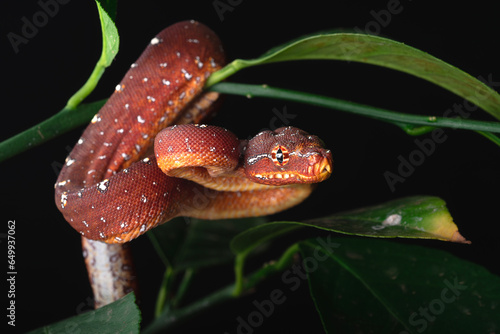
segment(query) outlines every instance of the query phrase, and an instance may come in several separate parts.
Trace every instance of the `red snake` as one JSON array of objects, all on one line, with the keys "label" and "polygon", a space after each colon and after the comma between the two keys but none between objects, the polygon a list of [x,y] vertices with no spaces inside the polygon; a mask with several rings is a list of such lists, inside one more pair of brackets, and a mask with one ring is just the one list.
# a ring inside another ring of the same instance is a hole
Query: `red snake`
[{"label": "red snake", "polygon": [[[164,30],[154,38],[137,61],[133,64],[108,101],[95,116],[66,160],[55,185],[55,203],[68,223],[86,239],[98,240],[107,243],[125,243],[176,216],[188,216],[211,219],[265,215],[283,210],[303,201],[312,192],[312,183],[319,182],[331,176],[332,156],[317,137],[292,127],[263,132],[248,141],[241,141],[232,133],[219,127],[200,125],[168,125],[201,122],[209,113],[218,97],[217,93],[203,91],[205,80],[226,62],[219,38],[209,29],[198,22],[188,21],[178,23]],[[151,147],[154,142],[155,153],[151,154]]]}]

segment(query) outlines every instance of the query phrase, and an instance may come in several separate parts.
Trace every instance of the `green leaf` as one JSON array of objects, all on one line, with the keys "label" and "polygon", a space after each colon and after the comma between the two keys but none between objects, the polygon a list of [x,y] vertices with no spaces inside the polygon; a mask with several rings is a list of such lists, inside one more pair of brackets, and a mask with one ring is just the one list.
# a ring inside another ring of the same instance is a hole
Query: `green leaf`
[{"label": "green leaf", "polygon": [[425,196],[413,196],[390,201],[382,204],[337,214],[327,217],[309,220],[306,222],[320,228],[341,233],[373,237],[390,237],[435,239],[465,243],[469,243],[460,234],[443,200],[437,197]]},{"label": "green leaf", "polygon": [[116,14],[117,1],[108,1],[96,0],[101,24],[102,38],[103,45],[101,57],[99,61],[102,65],[102,66],[107,67],[111,64],[117,53],[119,48],[119,36],[118,31],[114,22]]},{"label": "green leaf", "polygon": [[471,333],[489,333],[496,332],[500,325],[498,310],[500,303],[500,278],[492,274],[482,267],[438,250],[378,240],[345,238],[317,239],[303,242],[299,245],[303,259],[301,270],[307,272],[311,295],[322,320],[325,329],[328,333],[347,332],[380,333]]},{"label": "green leaf", "polygon": [[139,328],[141,317],[140,312],[135,302],[135,295],[131,293],[120,299],[99,309],[81,314],[71,318],[63,320],[59,322],[33,330],[28,334],[44,334],[49,333],[53,334],[60,333],[127,333],[139,333]]},{"label": "green leaf", "polygon": [[422,51],[392,40],[377,36],[349,33],[334,33],[332,34],[319,34],[292,41],[280,47],[273,49],[257,59],[247,60],[237,59],[232,62],[222,69],[212,75],[207,82],[207,87],[219,82],[242,69],[253,66],[278,62],[297,60],[312,59],[339,60],[361,62],[385,67],[404,72],[429,81],[450,91],[477,105],[498,119],[500,119],[500,95],[481,81],[453,66]]},{"label": "green leaf", "polygon": [[[263,56],[253,60],[236,60],[211,76],[205,86],[211,87],[241,69],[252,66],[274,62],[305,59],[333,59],[364,62],[387,67],[406,72],[428,80],[444,87],[475,103],[499,119],[500,95],[486,85],[460,70],[423,52],[400,43],[379,37],[359,34],[338,33],[310,36],[296,40],[280,47],[274,48]],[[339,109],[391,122],[398,125],[408,133],[417,134],[428,131],[432,127],[446,127],[476,130],[499,146],[500,138],[488,132],[498,132],[498,126],[490,122],[483,122],[412,115],[404,115],[376,108],[304,93],[298,94],[290,91],[253,87],[251,93],[247,92],[248,88],[239,86],[235,89],[223,84],[218,84],[216,91],[227,93],[241,94],[235,91],[243,88],[247,94],[292,100]],[[103,34],[103,50],[100,59],[87,83],[69,100],[64,111],[74,110],[87,95],[93,90],[104,70],[104,66],[109,66],[118,49],[119,39],[118,33],[112,19],[116,10],[116,1],[101,1],[97,3],[100,15]],[[4,148],[9,147],[8,154],[0,154],[1,161],[55,137],[54,133],[61,134],[70,130],[68,127],[63,129],[53,126],[48,119],[44,126],[52,127],[48,136],[38,131],[42,123],[20,134],[8,139],[0,144],[0,152],[4,153]],[[79,125],[87,122],[80,119]],[[416,124],[424,127],[415,128]]]},{"label": "green leaf", "polygon": [[437,197],[423,196],[414,196],[391,201],[378,205],[364,208],[353,211],[334,214],[330,216],[301,222],[287,221],[269,223],[249,229],[236,236],[231,242],[231,248],[235,254],[246,254],[262,243],[301,227],[311,227],[339,233],[371,237],[390,238],[394,237],[411,238],[435,239],[458,242],[469,243],[460,234],[457,227],[453,222],[443,200]]}]

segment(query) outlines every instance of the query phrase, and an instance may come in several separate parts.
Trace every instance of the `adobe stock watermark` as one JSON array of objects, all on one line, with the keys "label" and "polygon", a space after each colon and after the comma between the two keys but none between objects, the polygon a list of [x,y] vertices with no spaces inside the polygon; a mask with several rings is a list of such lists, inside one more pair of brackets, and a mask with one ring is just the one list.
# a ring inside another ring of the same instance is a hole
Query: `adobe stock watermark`
[{"label": "adobe stock watermark", "polygon": [[[394,192],[398,183],[404,183],[415,172],[416,168],[422,165],[436,150],[439,144],[443,143],[449,138],[444,129],[436,128],[425,138],[416,138],[414,141],[416,148],[406,155],[399,155],[397,159],[399,162],[395,172],[386,169],[383,175],[390,190]],[[465,99],[460,104],[456,103],[450,108],[444,111],[442,117],[448,117],[466,119],[470,117],[471,113],[478,109],[479,107]],[[492,88],[500,87],[500,82],[495,82],[491,73],[485,78],[481,76],[476,78]],[[488,95],[481,95],[477,90],[475,93],[478,99],[486,99]]]},{"label": "adobe stock watermark", "polygon": [[230,12],[234,12],[232,11],[244,1],[242,0],[215,0],[211,3],[218,16],[221,22],[224,21],[225,17],[224,18],[225,13]]},{"label": "adobe stock watermark", "polygon": [[287,107],[288,106],[284,105],[281,111],[277,108],[276,107],[272,108],[272,112],[274,116],[269,120],[268,124],[268,128],[264,128],[260,131],[269,130],[273,131],[281,127],[289,126],[291,124],[291,120],[295,119],[297,116],[297,114],[291,113],[288,112]]},{"label": "adobe stock watermark", "polygon": [[[386,5],[385,8],[377,10],[370,10],[369,14],[373,19],[367,22],[362,27],[356,26],[352,29],[357,33],[362,34],[356,36],[360,41],[367,36],[377,36],[381,34],[383,28],[387,28],[395,16],[401,14],[405,8],[402,4],[400,0],[389,0]],[[353,56],[364,51],[356,44],[347,44],[343,43],[340,47],[345,55],[349,56]],[[409,3],[411,0],[407,0]]]},{"label": "adobe stock watermark", "polygon": [[[235,333],[240,334],[253,334],[255,329],[263,325],[266,319],[272,316],[277,306],[281,305],[287,301],[287,293],[296,291],[307,279],[307,274],[317,270],[321,262],[325,261],[335,250],[340,247],[340,244],[333,242],[330,235],[325,238],[318,237],[316,240],[320,246],[316,247],[313,252],[313,256],[305,257],[300,264],[293,264],[291,268],[283,272],[281,276],[281,281],[288,288],[284,290],[277,288],[271,291],[268,298],[261,300],[256,299],[252,301],[253,310],[245,316],[238,316],[236,319],[237,325]],[[229,334],[228,331],[223,334]]]},{"label": "adobe stock watermark", "polygon": [[20,29],[17,33],[12,31],[7,33],[7,37],[16,55],[20,50],[20,46],[26,44],[31,40],[36,37],[40,29],[46,26],[51,18],[55,17],[58,13],[61,5],[67,4],[71,0],[39,0],[37,4],[40,10],[33,13],[30,17],[24,16],[20,19],[21,23]]},{"label": "adobe stock watermark", "polygon": [[[292,120],[293,120],[299,115],[294,113],[289,113],[286,105],[284,105],[280,111],[277,107],[273,107],[271,111],[273,115],[270,119],[266,127],[261,128],[258,133],[265,131],[274,131],[279,128],[284,127],[290,126]],[[257,133],[247,136],[247,141],[254,137]]]},{"label": "adobe stock watermark", "polygon": [[393,17],[396,15],[401,14],[404,8],[399,0],[389,0],[386,5],[385,9],[376,10],[372,10],[369,12],[373,19],[365,24],[363,28],[359,28],[358,26],[354,27],[354,31],[358,33],[365,33],[373,35],[380,35],[382,28],[386,28],[391,22]]},{"label": "adobe stock watermark", "polygon": [[[58,161],[53,161],[51,164],[52,170],[53,170],[56,177],[56,179],[59,175],[65,164]],[[68,157],[73,148],[71,146],[67,145],[66,144],[65,149],[67,151],[67,155]]]},{"label": "adobe stock watermark", "polygon": [[[409,317],[408,322],[411,326],[416,327],[416,331],[420,333],[424,332],[428,328],[429,324],[435,321],[439,315],[445,312],[446,306],[456,301],[463,291],[467,289],[467,286],[463,284],[455,277],[451,283],[447,278],[443,280],[444,287],[441,291],[440,296],[432,300],[428,303],[420,307],[417,311],[412,313]],[[410,334],[406,331],[403,331],[398,334]]]}]

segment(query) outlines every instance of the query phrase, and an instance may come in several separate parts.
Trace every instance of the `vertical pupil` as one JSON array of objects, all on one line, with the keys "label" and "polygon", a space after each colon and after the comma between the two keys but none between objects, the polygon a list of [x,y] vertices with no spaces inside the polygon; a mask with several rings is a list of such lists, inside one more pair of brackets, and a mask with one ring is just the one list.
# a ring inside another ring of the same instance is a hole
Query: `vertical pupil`
[{"label": "vertical pupil", "polygon": [[282,148],[279,148],[276,153],[276,157],[277,161],[281,164],[283,163],[283,153],[281,149]]}]

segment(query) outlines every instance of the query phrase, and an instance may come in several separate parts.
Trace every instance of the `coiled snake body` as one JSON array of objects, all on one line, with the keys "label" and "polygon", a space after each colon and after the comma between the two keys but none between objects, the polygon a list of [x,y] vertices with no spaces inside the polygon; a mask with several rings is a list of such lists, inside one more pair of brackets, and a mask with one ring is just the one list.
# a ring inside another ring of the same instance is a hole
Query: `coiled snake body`
[{"label": "coiled snake body", "polygon": [[[249,141],[241,141],[228,131],[217,127],[201,125],[180,125],[167,127],[174,124],[198,123],[208,115],[218,97],[217,92],[202,93],[206,78],[223,66],[225,57],[218,37],[204,25],[193,21],[178,23],[164,30],[154,38],[138,60],[133,64],[108,101],[93,119],[68,157],[55,185],[55,202],[64,217],[83,237],[108,243],[125,243],[173,217],[182,215],[212,219],[264,215],[283,210],[299,203],[311,193],[311,184],[326,179],[331,173],[332,160],[330,151],[323,148],[320,140],[298,129],[289,127],[261,133]],[[150,147],[155,141],[155,153],[151,154]]]}]

